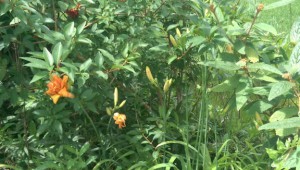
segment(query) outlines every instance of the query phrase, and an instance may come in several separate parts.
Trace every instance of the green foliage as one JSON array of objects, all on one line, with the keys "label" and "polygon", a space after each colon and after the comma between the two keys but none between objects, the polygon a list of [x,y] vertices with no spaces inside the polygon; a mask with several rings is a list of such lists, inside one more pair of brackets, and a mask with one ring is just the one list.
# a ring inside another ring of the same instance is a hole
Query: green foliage
[{"label": "green foliage", "polygon": [[[289,41],[271,25],[256,21],[265,10],[257,9],[258,4],[249,5],[247,1],[234,0],[230,1],[174,0],[165,1],[153,0],[109,0],[48,1],[44,0],[34,1],[0,0],[0,102],[1,108],[0,137],[0,168],[21,169],[165,169],[265,169],[271,165],[268,154],[273,161],[274,167],[292,168],[297,166],[298,140],[281,146],[285,139],[276,137],[294,136],[295,141],[299,122],[298,114],[299,91],[298,57],[299,45],[293,46],[297,40],[297,23],[293,28],[293,35]],[[276,129],[276,133],[262,131],[258,129]],[[273,8],[286,4],[279,2],[268,7]],[[274,147],[274,138],[278,139],[277,148]],[[287,151],[293,150],[286,156]]]}]

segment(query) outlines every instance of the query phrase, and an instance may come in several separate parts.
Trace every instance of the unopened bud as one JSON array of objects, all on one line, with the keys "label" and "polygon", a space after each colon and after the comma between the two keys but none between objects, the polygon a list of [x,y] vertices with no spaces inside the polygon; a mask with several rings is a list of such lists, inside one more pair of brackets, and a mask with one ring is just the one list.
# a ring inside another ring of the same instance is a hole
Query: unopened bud
[{"label": "unopened bud", "polygon": [[155,81],[152,75],[150,68],[147,66],[146,67],[146,72],[147,78],[148,78],[150,82],[154,84],[155,82]]},{"label": "unopened bud", "polygon": [[119,106],[119,108],[123,107],[125,105],[126,101],[125,99],[124,102],[123,100]]},{"label": "unopened bud", "polygon": [[116,106],[118,101],[118,90],[119,89],[115,88],[114,95],[114,106]]},{"label": "unopened bud", "polygon": [[165,93],[169,90],[169,86],[170,87],[172,83],[172,79],[168,79],[170,80],[166,80],[164,85],[163,89]]},{"label": "unopened bud", "polygon": [[181,37],[181,33],[179,29],[177,27],[176,30],[176,34],[180,37]]},{"label": "unopened bud", "polygon": [[170,40],[173,46],[175,47],[179,46],[178,45],[175,39],[171,34],[170,36]]}]

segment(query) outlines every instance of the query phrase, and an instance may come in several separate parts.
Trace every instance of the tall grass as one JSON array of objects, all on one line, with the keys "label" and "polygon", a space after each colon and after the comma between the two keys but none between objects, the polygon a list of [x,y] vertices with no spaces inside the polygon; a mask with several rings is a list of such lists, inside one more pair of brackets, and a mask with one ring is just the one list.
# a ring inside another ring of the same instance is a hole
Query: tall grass
[{"label": "tall grass", "polygon": [[[294,2],[288,5],[273,9],[267,10],[265,10],[261,13],[260,20],[258,21],[267,23],[275,27],[279,32],[283,32],[288,33],[294,21],[299,17],[300,17],[300,2],[299,0],[295,0]],[[262,0],[262,3],[264,3],[266,7],[267,5],[279,1],[277,0]]]}]

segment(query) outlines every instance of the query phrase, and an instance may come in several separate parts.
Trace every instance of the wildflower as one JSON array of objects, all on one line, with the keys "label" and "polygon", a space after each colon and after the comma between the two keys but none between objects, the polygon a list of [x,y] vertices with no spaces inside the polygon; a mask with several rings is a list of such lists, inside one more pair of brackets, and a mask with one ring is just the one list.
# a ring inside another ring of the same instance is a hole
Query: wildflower
[{"label": "wildflower", "polygon": [[77,18],[79,14],[79,9],[81,5],[80,6],[79,2],[75,8],[73,8],[66,10],[67,15],[73,19]]},{"label": "wildflower", "polygon": [[283,75],[282,73],[282,78],[290,81],[291,79],[292,81],[292,75],[291,77],[290,73],[284,73]]},{"label": "wildflower", "polygon": [[257,8],[257,12],[259,12],[263,10],[264,6],[264,4],[260,3]]},{"label": "wildflower", "polygon": [[125,121],[126,119],[126,115],[125,114],[121,114],[117,112],[115,113],[114,114],[113,119],[115,120],[115,124],[118,124],[120,129],[124,127],[126,127]]},{"label": "wildflower", "polygon": [[68,86],[67,84],[68,80],[68,76],[64,75],[62,79],[58,76],[54,74],[53,74],[50,79],[52,80],[47,84],[48,90],[47,89],[46,94],[50,95],[50,96],[52,99],[54,104],[56,104],[61,96],[62,97],[74,98],[74,95],[72,93],[68,92]]}]

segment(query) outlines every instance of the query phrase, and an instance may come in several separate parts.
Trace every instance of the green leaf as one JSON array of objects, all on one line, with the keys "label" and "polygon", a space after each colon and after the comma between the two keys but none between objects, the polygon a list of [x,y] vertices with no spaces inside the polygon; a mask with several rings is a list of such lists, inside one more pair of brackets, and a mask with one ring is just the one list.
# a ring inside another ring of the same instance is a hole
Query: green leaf
[{"label": "green leaf", "polygon": [[236,95],[236,108],[238,112],[244,105],[247,101],[248,100],[248,96],[238,93]]},{"label": "green leaf", "polygon": [[47,72],[42,71],[40,72],[39,72],[35,74],[30,82],[30,84],[35,82],[49,75],[49,73]]},{"label": "green leaf", "polygon": [[206,40],[207,39],[201,36],[194,36],[194,37],[188,40],[188,44],[192,46],[191,47],[197,46],[205,42]]},{"label": "green leaf", "polygon": [[[291,106],[293,107],[286,107],[276,111],[276,112],[273,113],[269,119],[270,122],[274,122],[284,120],[284,119],[292,117],[297,115],[298,113],[298,108],[295,106]],[[276,129],[276,135],[281,136],[286,136],[291,134],[296,133],[297,129],[298,128],[285,128],[283,129]]]},{"label": "green leaf", "polygon": [[127,42],[126,45],[123,51],[122,52],[122,56],[125,58],[129,57],[128,56],[129,46]]},{"label": "green leaf", "polygon": [[121,68],[129,71],[133,73],[136,73],[134,69],[129,65],[125,65],[121,67]]},{"label": "green leaf", "polygon": [[279,81],[281,82],[277,82],[272,85],[269,96],[268,95],[268,100],[270,101],[275,98],[286,93],[294,86],[293,83],[286,81]]},{"label": "green leaf", "polygon": [[281,167],[287,169],[296,168],[296,170],[299,170],[299,165],[300,157],[299,159],[300,151],[300,146],[297,146],[297,149],[293,151],[290,153],[285,154],[284,157],[285,157],[283,167]]},{"label": "green leaf", "polygon": [[253,45],[247,44],[247,46],[245,48],[245,52],[247,56],[247,58],[251,61],[249,62],[255,63],[259,61],[259,57],[257,52]]},{"label": "green leaf", "polygon": [[290,42],[295,43],[293,44],[298,44],[296,43],[300,42],[300,18],[299,18],[293,23],[290,33]]},{"label": "green leaf", "polygon": [[219,69],[231,71],[239,70],[241,68],[234,63],[223,61],[209,61],[207,62],[199,62],[199,64],[207,66],[212,67]]},{"label": "green leaf", "polygon": [[254,25],[255,27],[266,32],[273,33],[271,34],[277,35],[278,34],[275,28],[272,26],[268,24],[264,23],[258,23]]},{"label": "green leaf", "polygon": [[86,80],[88,80],[90,76],[88,73],[82,73],[80,74],[81,76],[77,79],[78,83],[78,87],[81,88],[86,82]]},{"label": "green leaf", "polygon": [[64,2],[60,1],[58,1],[58,6],[60,7],[61,11],[66,11],[68,8],[68,4]]},{"label": "green leaf", "polygon": [[103,55],[104,56],[108,58],[109,60],[114,61],[115,60],[113,56],[114,55],[112,55],[107,51],[103,49],[98,49]]},{"label": "green leaf", "polygon": [[286,107],[276,111],[276,112],[273,113],[269,119],[270,122],[274,122],[280,120],[284,120],[282,119],[293,117],[291,116],[296,116],[298,113],[298,108],[295,106],[291,106],[293,107]]},{"label": "green leaf", "polygon": [[243,55],[245,55],[246,54],[245,49],[246,47],[244,42],[238,39],[237,39],[235,43],[234,44],[234,50]]},{"label": "green leaf", "polygon": [[60,62],[60,61],[62,54],[62,43],[60,42],[56,44],[53,49],[52,52],[54,60],[54,62],[57,66]]},{"label": "green leaf", "polygon": [[215,9],[216,16],[218,17],[219,22],[223,22],[224,20],[224,16],[221,10],[221,8],[217,7]]},{"label": "green leaf", "polygon": [[282,129],[289,128],[300,127],[300,117],[292,117],[294,118],[290,118],[274,122],[271,122],[263,125],[259,127],[259,130],[274,129]]},{"label": "green leaf", "polygon": [[267,96],[269,95],[269,91],[270,91],[269,87],[254,87],[244,90],[249,94],[254,94],[258,95]]},{"label": "green leaf", "polygon": [[268,64],[262,63],[252,63],[254,64],[249,64],[248,67],[248,69],[260,70],[264,70],[280,75],[284,74],[280,71],[280,70],[273,66]]},{"label": "green leaf", "polygon": [[264,10],[268,10],[284,6],[289,4],[295,1],[296,0],[281,0],[270,4],[266,6],[265,6]]},{"label": "green leaf", "polygon": [[[300,63],[300,43],[297,43],[297,44],[293,49],[292,53],[290,57],[289,62],[292,66],[292,68],[295,64],[296,67],[300,67],[298,66]],[[299,70],[298,68],[297,71]]]},{"label": "green leaf", "polygon": [[84,21],[84,22],[80,24],[77,28],[77,32],[78,36],[84,29],[86,24],[86,21]]},{"label": "green leaf", "polygon": [[177,56],[173,55],[175,56],[170,56],[168,59],[167,63],[170,65],[171,63],[177,59]]},{"label": "green leaf", "polygon": [[85,62],[81,64],[79,70],[81,71],[85,71],[90,67],[92,63],[92,59],[89,58],[89,59],[85,61]]},{"label": "green leaf", "polygon": [[87,141],[81,148],[79,152],[80,157],[81,156],[85,153],[87,152],[90,147],[90,145]]},{"label": "green leaf", "polygon": [[150,48],[149,50],[152,51],[163,52],[167,52],[168,50],[168,44],[160,44],[162,45],[158,45]]},{"label": "green leaf", "polygon": [[175,170],[179,170],[178,169],[174,164],[170,163],[159,163],[161,164],[157,164],[149,168],[148,170],[153,170],[167,168],[174,168]]},{"label": "green leaf", "polygon": [[211,89],[211,91],[216,92],[224,92],[234,90],[237,86],[238,85],[240,76],[238,75],[234,75],[236,76],[229,77],[228,79],[221,83],[215,86]]},{"label": "green leaf", "polygon": [[245,107],[246,113],[250,114],[261,113],[262,113],[267,110],[273,107],[273,105],[269,102],[261,100],[262,101],[257,101],[253,103],[248,106],[245,106],[249,108],[246,109]]},{"label": "green leaf", "polygon": [[48,66],[49,65],[45,66],[41,65],[37,63],[28,63],[23,66],[25,66],[35,68],[43,69],[51,71],[52,69],[52,67]]},{"label": "green leaf", "polygon": [[252,73],[253,79],[260,80],[273,83],[278,82],[278,80],[270,76],[263,75],[255,73]]},{"label": "green leaf", "polygon": [[53,124],[54,129],[58,132],[59,135],[62,135],[63,134],[63,130],[61,122],[57,120],[55,120]]},{"label": "green leaf", "polygon": [[99,52],[97,52],[95,59],[96,65],[100,68],[104,67],[103,66],[104,60],[103,55]]},{"label": "green leaf", "polygon": [[266,147],[266,151],[268,155],[271,159],[277,159],[278,157],[278,153],[279,151],[273,149],[267,148]]},{"label": "green leaf", "polygon": [[53,56],[52,55],[45,46],[43,49],[43,54],[44,58],[48,63],[51,67],[52,66],[54,62]]},{"label": "green leaf", "polygon": [[74,28],[74,22],[70,22],[72,23],[68,23],[64,28],[64,33],[67,37],[71,37],[73,34],[75,26]]},{"label": "green leaf", "polygon": [[167,32],[168,31],[177,27],[178,27],[178,24],[171,24],[173,25],[169,25],[167,28]]},{"label": "green leaf", "polygon": [[77,40],[78,42],[88,44],[92,44],[92,41],[90,39],[82,37],[79,37]]},{"label": "green leaf", "polygon": [[106,80],[108,79],[108,75],[102,71],[96,71],[96,74],[100,77]]}]

